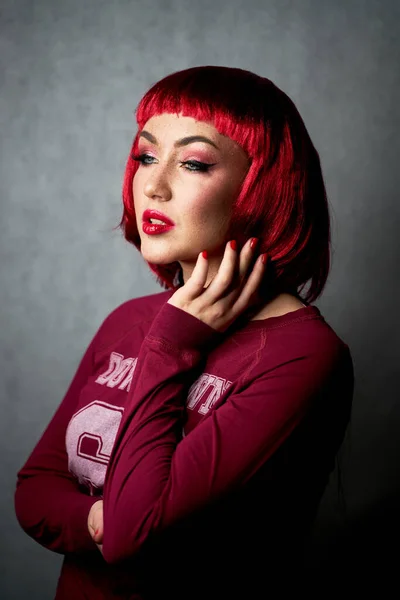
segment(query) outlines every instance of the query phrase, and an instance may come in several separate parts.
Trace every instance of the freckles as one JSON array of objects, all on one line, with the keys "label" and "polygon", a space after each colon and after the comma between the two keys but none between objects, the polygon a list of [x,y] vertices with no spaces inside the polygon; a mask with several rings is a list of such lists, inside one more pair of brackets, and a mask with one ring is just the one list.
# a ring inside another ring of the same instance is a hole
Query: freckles
[{"label": "freckles", "polygon": [[222,202],[233,192],[230,180],[220,174],[216,174],[205,181],[203,180],[200,184],[200,188],[196,194],[197,202],[202,205],[214,205],[222,201]]},{"label": "freckles", "polygon": [[142,177],[139,170],[135,173],[135,174],[132,181],[132,192],[135,199],[135,192],[140,192],[143,188],[144,182],[142,181]]},{"label": "freckles", "polygon": [[230,220],[233,197],[232,193],[226,185],[222,188],[214,185],[208,189],[198,191],[195,196],[191,196],[185,208],[183,218],[188,224],[191,223],[196,227],[201,227],[207,230],[214,230],[223,226]]}]

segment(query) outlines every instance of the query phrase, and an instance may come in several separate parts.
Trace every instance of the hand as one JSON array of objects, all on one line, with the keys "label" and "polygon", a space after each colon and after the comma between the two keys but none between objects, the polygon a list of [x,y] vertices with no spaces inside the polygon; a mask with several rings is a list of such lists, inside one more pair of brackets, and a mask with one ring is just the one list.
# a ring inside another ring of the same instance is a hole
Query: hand
[{"label": "hand", "polygon": [[250,306],[264,274],[267,256],[264,254],[258,257],[248,278],[246,279],[247,272],[254,256],[254,251],[251,247],[249,240],[244,246],[240,253],[235,250],[236,242],[228,242],[219,270],[209,285],[205,288],[208,272],[208,260],[200,253],[192,273],[186,283],[173,294],[167,302],[196,317],[219,332],[224,332],[240,314]]},{"label": "hand", "polygon": [[90,510],[88,517],[88,526],[89,532],[96,544],[100,551],[102,552],[103,530],[104,532],[103,521],[103,500],[99,500],[93,504]]}]

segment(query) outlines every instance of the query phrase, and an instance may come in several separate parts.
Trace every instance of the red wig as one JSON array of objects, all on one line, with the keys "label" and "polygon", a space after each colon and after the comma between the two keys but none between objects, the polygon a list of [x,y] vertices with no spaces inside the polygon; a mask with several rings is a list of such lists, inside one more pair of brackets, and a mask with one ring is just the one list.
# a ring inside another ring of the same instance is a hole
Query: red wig
[{"label": "red wig", "polygon": [[[299,296],[309,281],[308,292],[301,298],[307,303],[313,302],[321,293],[326,283],[330,266],[330,223],[328,205],[319,157],[298,111],[290,98],[268,79],[243,69],[218,66],[200,66],[173,73],[154,84],[141,100],[136,110],[138,128],[126,166],[123,187],[123,214],[120,225],[126,239],[140,249],[140,239],[136,223],[132,187],[133,178],[139,165],[131,156],[137,154],[138,135],[150,117],[163,113],[176,113],[210,123],[223,135],[228,136],[241,146],[250,158],[250,166],[234,205],[227,240],[236,239],[240,248],[252,235],[259,238],[258,253],[268,253],[273,269],[276,290],[289,292]],[[181,279],[181,269],[178,261],[167,265],[148,264],[157,277],[157,281],[166,289],[176,287]]]}]

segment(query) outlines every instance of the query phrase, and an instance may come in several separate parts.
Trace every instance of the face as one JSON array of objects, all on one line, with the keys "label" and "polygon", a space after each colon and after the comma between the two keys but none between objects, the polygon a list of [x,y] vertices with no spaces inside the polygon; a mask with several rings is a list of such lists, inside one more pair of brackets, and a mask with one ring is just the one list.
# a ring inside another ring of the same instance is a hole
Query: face
[{"label": "face", "polygon": [[[137,225],[141,240],[141,252],[145,260],[157,264],[167,264],[179,260],[184,271],[193,267],[201,250],[207,250],[210,258],[222,257],[225,246],[233,205],[249,167],[249,160],[243,149],[231,139],[220,134],[214,126],[202,121],[197,121],[193,118],[164,113],[148,120],[140,134],[137,159],[140,163],[133,181],[133,194]],[[143,212],[148,209],[158,210],[173,222],[174,226],[167,231],[151,235],[143,231]]]}]

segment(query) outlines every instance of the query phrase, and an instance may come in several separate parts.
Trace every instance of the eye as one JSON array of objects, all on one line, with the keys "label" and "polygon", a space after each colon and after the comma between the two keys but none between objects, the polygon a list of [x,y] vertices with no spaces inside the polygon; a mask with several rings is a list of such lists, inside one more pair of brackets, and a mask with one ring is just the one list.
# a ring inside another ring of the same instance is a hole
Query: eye
[{"label": "eye", "polygon": [[202,172],[206,172],[208,171],[210,167],[214,166],[216,163],[205,163],[198,161],[190,160],[192,161],[185,161],[180,163],[185,166],[185,168],[189,171],[195,172],[198,171]]},{"label": "eye", "polygon": [[[182,161],[180,164],[187,170],[191,172],[206,172],[217,163],[206,163],[193,160],[189,161]],[[152,164],[155,158],[150,155],[144,153],[140,155],[132,155],[131,158],[136,161],[140,162],[144,166]]]},{"label": "eye", "polygon": [[130,157],[134,160],[139,162],[144,165],[152,164],[151,162],[147,162],[146,159],[153,159],[155,158],[147,154],[142,154],[140,155],[133,155]]}]

